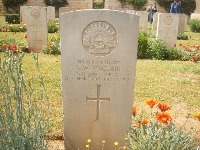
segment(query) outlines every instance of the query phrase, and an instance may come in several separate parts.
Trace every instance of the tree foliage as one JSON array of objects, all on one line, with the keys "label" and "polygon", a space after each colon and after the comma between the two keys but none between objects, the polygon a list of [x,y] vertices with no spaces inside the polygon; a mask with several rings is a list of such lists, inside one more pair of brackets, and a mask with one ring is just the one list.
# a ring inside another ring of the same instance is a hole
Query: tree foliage
[{"label": "tree foliage", "polygon": [[[191,13],[193,13],[196,8],[196,0],[181,0],[181,13],[188,14],[186,15],[191,15]],[[171,0],[156,0],[156,1],[159,5],[163,7],[169,12],[171,4],[173,1]]]},{"label": "tree foliage", "polygon": [[66,0],[44,0],[44,1],[47,6],[60,7],[65,7],[65,5],[68,5],[68,1]]},{"label": "tree foliage", "polygon": [[18,7],[28,1],[26,0],[2,0],[3,4],[6,8],[8,10],[10,8],[14,10],[15,12]]}]

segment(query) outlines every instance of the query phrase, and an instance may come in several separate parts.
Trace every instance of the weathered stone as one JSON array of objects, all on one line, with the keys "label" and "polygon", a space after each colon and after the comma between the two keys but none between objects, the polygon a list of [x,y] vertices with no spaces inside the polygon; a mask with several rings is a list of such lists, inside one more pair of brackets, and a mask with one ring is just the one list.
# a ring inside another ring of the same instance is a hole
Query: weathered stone
[{"label": "weathered stone", "polygon": [[55,7],[49,6],[47,8],[47,22],[50,21],[56,20],[55,19]]},{"label": "weathered stone", "polygon": [[153,14],[153,21],[152,26],[153,24],[153,29],[157,29],[158,19],[158,14],[160,13],[157,12]]},{"label": "weathered stone", "polygon": [[124,139],[127,131],[131,125],[132,109],[134,94],[135,75],[137,54],[138,36],[138,16],[128,13],[116,11],[104,10],[84,10],[61,14],[60,18],[61,38],[62,89],[64,124],[64,128],[65,148],[71,150],[80,149],[84,149],[88,139],[93,140],[90,144],[90,149],[95,150],[99,149],[97,144],[101,145],[103,140],[106,141],[104,149],[108,150],[115,149],[114,144],[115,141],[119,142],[119,147],[124,146],[125,142]]},{"label": "weathered stone", "polygon": [[179,15],[177,14],[164,13],[160,13],[158,16],[158,27],[156,37],[163,40],[166,43],[167,47],[172,48],[176,44],[178,31]]},{"label": "weathered stone", "polygon": [[137,11],[136,14],[137,15],[139,16],[139,28],[145,30],[149,29],[148,28],[148,12],[144,11]]},{"label": "weathered stone", "polygon": [[178,33],[184,33],[187,23],[187,15],[183,14],[179,14],[179,20]]},{"label": "weathered stone", "polygon": [[46,47],[47,41],[47,37],[48,34],[47,29],[47,18],[46,14],[47,12],[46,8],[37,6],[32,6],[34,7],[29,6],[31,7],[26,7],[25,11],[26,15],[26,21],[27,33],[28,37],[27,37],[29,49],[29,51],[36,52],[40,52],[45,45]]}]

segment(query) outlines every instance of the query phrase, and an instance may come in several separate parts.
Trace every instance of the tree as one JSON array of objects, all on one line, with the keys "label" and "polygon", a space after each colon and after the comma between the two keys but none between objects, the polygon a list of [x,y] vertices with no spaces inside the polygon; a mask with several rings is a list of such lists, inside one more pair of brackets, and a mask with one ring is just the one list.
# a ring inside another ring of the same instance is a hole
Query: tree
[{"label": "tree", "polygon": [[67,0],[44,0],[44,1],[47,6],[60,7],[65,7],[65,5],[69,5],[68,4]]},{"label": "tree", "polygon": [[16,12],[18,7],[26,2],[28,0],[2,0],[4,6],[5,6],[8,12],[9,7],[10,8],[14,10],[14,12]]}]

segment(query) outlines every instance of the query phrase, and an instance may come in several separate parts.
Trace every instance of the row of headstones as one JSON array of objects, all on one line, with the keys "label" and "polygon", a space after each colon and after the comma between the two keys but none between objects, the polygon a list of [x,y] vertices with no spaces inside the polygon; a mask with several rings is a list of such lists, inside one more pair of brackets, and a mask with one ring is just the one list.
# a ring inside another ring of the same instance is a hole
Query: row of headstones
[{"label": "row of headstones", "polygon": [[[161,39],[166,43],[167,47],[174,47],[174,46],[176,43],[177,39],[177,35],[180,33],[184,33],[187,23],[187,15],[183,14],[178,14],[162,13],[158,13],[158,12],[153,15],[153,20],[152,27],[157,30],[156,33],[156,37]],[[144,11],[141,11],[127,10],[128,13],[132,13],[137,15],[140,17],[139,21],[139,25],[140,29],[147,30],[148,30],[148,12]]]}]

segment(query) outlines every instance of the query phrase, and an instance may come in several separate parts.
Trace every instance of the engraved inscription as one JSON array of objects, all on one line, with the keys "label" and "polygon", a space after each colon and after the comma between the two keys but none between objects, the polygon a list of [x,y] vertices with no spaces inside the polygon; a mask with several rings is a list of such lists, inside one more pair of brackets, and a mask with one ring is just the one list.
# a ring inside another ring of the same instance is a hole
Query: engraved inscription
[{"label": "engraved inscription", "polygon": [[40,11],[36,9],[33,9],[31,13],[31,15],[34,19],[38,19],[40,16]]},{"label": "engraved inscription", "polygon": [[100,102],[102,101],[106,101],[110,102],[110,98],[100,98],[100,89],[101,85],[97,85],[97,98],[91,98],[86,96],[86,101],[96,101],[97,102],[96,115],[96,120],[95,121],[99,120],[100,106]]},{"label": "engraved inscription", "polygon": [[173,18],[170,14],[168,17],[167,15],[164,19],[164,23],[167,25],[172,25],[173,21]]},{"label": "engraved inscription", "polygon": [[82,43],[86,51],[95,56],[105,56],[113,51],[117,44],[117,34],[115,28],[110,24],[104,21],[97,21],[90,23],[84,30],[82,36]]}]

